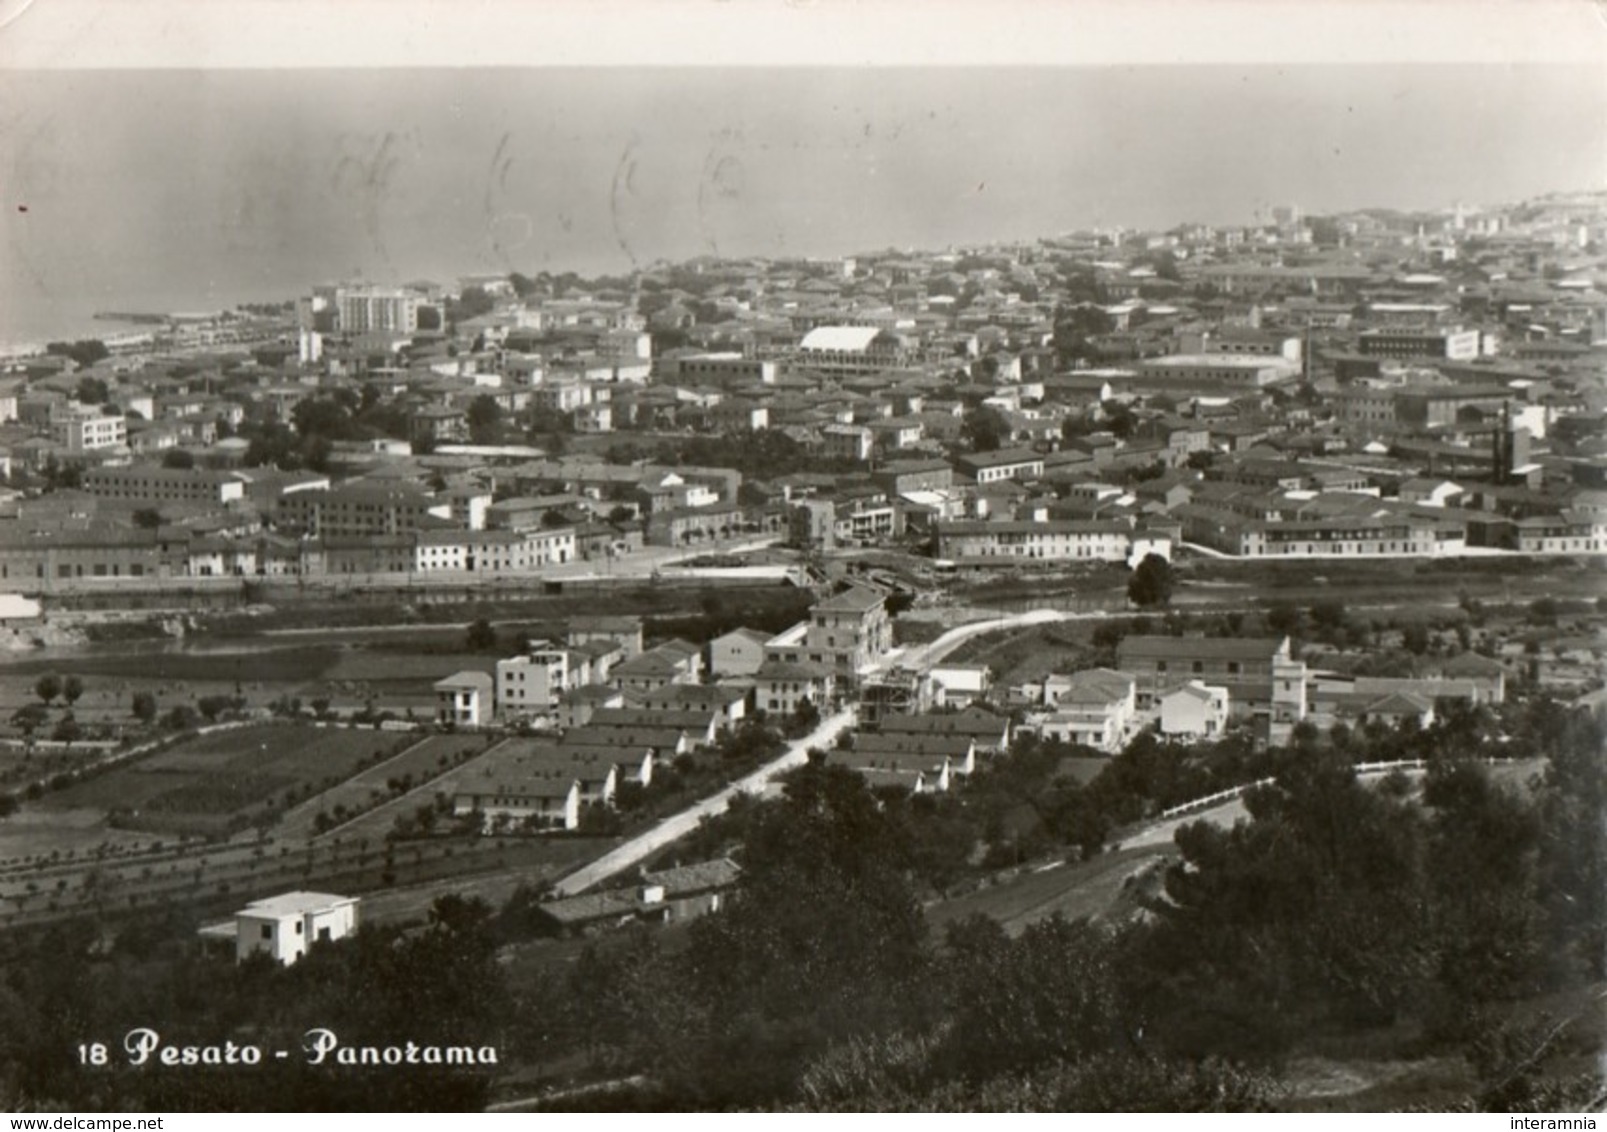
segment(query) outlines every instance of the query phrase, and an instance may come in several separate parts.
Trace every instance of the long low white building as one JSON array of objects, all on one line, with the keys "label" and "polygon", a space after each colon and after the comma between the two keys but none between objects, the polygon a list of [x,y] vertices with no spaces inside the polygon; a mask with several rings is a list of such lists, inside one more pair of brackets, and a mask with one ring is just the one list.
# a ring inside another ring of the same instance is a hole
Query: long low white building
[{"label": "long low white building", "polygon": [[1280,356],[1262,356],[1233,353],[1175,354],[1139,362],[1133,384],[1138,387],[1156,389],[1245,391],[1262,389],[1293,378],[1301,372],[1298,364]]},{"label": "long low white building", "polygon": [[1452,519],[1402,512],[1383,507],[1375,514],[1336,515],[1322,518],[1283,520],[1254,519],[1228,509],[1199,504],[1186,504],[1173,512],[1183,525],[1184,540],[1239,557],[1434,557],[1460,555],[1468,550],[1466,523]]},{"label": "long low white building", "polygon": [[566,528],[538,528],[521,531],[445,529],[418,531],[414,547],[414,570],[420,573],[455,572],[490,574],[518,573],[571,562],[576,558],[574,529]]},{"label": "long low white building", "polygon": [[1135,563],[1152,553],[1170,559],[1173,544],[1169,534],[1138,529],[1121,522],[1090,520],[1033,520],[968,521],[937,523],[937,558],[962,563],[1001,559],[1018,559],[1045,562],[1101,561]]}]

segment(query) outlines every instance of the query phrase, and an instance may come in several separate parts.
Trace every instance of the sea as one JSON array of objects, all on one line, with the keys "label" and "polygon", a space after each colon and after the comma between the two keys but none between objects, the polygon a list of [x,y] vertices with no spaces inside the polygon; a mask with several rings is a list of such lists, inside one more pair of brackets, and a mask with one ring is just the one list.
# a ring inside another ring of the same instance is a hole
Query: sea
[{"label": "sea", "polygon": [[1163,228],[1188,222],[1245,225],[1286,204],[1311,213],[1375,206],[1411,209],[1512,201],[1549,191],[1602,188],[1607,88],[1594,68],[1475,65],[1218,66],[1047,68],[606,68],[236,71],[0,71],[0,344],[84,337],[119,327],[93,319],[96,311],[203,311],[295,297],[319,282],[358,277],[389,283],[501,271],[607,273],[698,256],[824,256],[1029,240],[1080,229]]}]

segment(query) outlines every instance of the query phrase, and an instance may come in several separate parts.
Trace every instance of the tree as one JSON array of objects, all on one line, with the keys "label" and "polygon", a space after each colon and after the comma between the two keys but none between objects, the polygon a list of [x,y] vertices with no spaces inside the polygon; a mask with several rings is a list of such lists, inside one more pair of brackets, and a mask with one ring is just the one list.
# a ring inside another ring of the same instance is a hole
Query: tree
[{"label": "tree", "polygon": [[1109,429],[1113,435],[1120,439],[1127,439],[1132,435],[1138,424],[1137,416],[1129,406],[1119,403],[1111,403],[1104,410]]},{"label": "tree", "polygon": [[791,716],[784,726],[784,732],[788,738],[797,738],[808,734],[820,723],[820,711],[811,699],[806,697],[799,700]]},{"label": "tree", "polygon": [[482,394],[474,398],[470,403],[466,412],[466,418],[472,442],[476,444],[492,444],[499,438],[503,414],[501,407],[491,395]]},{"label": "tree", "polygon": [[1202,822],[1182,827],[1175,837],[1184,862],[1167,869],[1164,900],[1152,902],[1156,929],[1137,940],[1126,976],[1158,1042],[1167,1048],[1224,1055],[1274,1050],[1326,1017],[1364,1025],[1389,1022],[1419,994],[1432,973],[1433,914],[1425,898],[1430,885],[1425,823],[1415,805],[1358,783],[1348,758],[1324,750],[1289,760],[1275,785],[1251,791],[1244,798],[1252,819],[1226,831]]},{"label": "tree", "polygon": [[1113,331],[1115,324],[1111,316],[1095,303],[1104,301],[1103,289],[1088,275],[1081,282],[1084,296],[1095,301],[1058,309],[1055,313],[1053,336],[1058,361],[1064,366],[1092,355],[1089,339]]},{"label": "tree", "polygon": [[973,452],[985,452],[997,450],[1009,435],[1009,427],[1001,413],[989,406],[981,406],[967,414],[961,426],[961,435]]},{"label": "tree", "polygon": [[152,508],[138,508],[132,514],[132,521],[137,528],[147,530],[156,530],[162,525],[162,516],[159,510]]},{"label": "tree", "polygon": [[343,440],[356,439],[358,435],[353,413],[360,405],[360,397],[353,393],[345,397],[338,395],[311,397],[295,403],[291,415],[296,431],[304,440],[314,437],[322,437],[328,440]]},{"label": "tree", "polygon": [[84,689],[83,681],[76,675],[69,674],[62,683],[61,695],[69,707],[74,704],[82,696]]},{"label": "tree", "polygon": [[1279,603],[1267,610],[1264,620],[1269,630],[1282,635],[1294,635],[1299,633],[1303,624],[1302,612],[1298,607],[1285,603]]},{"label": "tree", "polygon": [[186,470],[195,468],[195,456],[189,451],[182,448],[172,448],[164,452],[161,463],[164,468]]},{"label": "tree", "polygon": [[464,288],[456,301],[448,301],[446,315],[449,323],[454,324],[490,313],[496,306],[495,300],[482,286],[473,285]]},{"label": "tree", "polygon": [[1339,244],[1341,239],[1341,231],[1337,220],[1330,217],[1311,217],[1306,219],[1306,225],[1311,233],[1313,243],[1319,246],[1333,247]]},{"label": "tree", "polygon": [[39,473],[49,490],[76,489],[81,486],[83,469],[79,464],[59,461],[54,453],[49,453]]},{"label": "tree", "polygon": [[46,351],[49,355],[67,357],[81,367],[88,367],[109,357],[110,352],[103,342],[97,339],[81,339],[71,343],[62,341],[48,343]]},{"label": "tree", "polygon": [[1174,584],[1173,570],[1168,559],[1156,553],[1148,553],[1135,569],[1129,582],[1128,591],[1129,600],[1141,608],[1147,608],[1167,605],[1170,601]]},{"label": "tree", "polygon": [[1539,811],[1528,800],[1495,784],[1484,767],[1470,760],[1453,758],[1431,761],[1422,800],[1433,808],[1431,853],[1455,867],[1433,869],[1430,874],[1442,943],[1439,949],[1437,978],[1458,1006],[1505,997],[1524,989],[1544,951],[1537,857],[1540,841]]},{"label": "tree", "polygon": [[1536,745],[1550,752],[1542,792],[1539,865],[1554,953],[1572,959],[1597,981],[1607,974],[1607,829],[1600,816],[1607,811],[1607,767],[1600,755],[1607,743],[1600,718],[1582,707],[1560,713],[1544,702],[1536,702],[1526,729],[1540,740]]},{"label": "tree", "polygon": [[481,653],[494,651],[498,645],[496,631],[487,619],[479,618],[470,624],[466,633],[465,644],[467,651]]},{"label": "tree", "polygon": [[52,674],[44,674],[36,682],[34,688],[36,694],[47,706],[62,692],[62,682],[59,676]]},{"label": "tree", "polygon": [[171,708],[163,718],[163,726],[172,731],[183,731],[193,726],[197,717],[195,711],[187,705],[180,704]]},{"label": "tree", "polygon": [[29,703],[16,710],[11,718],[12,725],[16,727],[26,736],[30,736],[46,719],[48,714],[46,708],[41,704]]},{"label": "tree", "polygon": [[158,705],[154,694],[147,691],[141,691],[134,694],[131,707],[132,713],[141,723],[148,724],[155,720],[158,713]]},{"label": "tree", "polygon": [[1407,650],[1415,655],[1423,655],[1428,651],[1430,644],[1430,636],[1427,627],[1420,622],[1413,622],[1405,627],[1402,632],[1402,643]]},{"label": "tree", "polygon": [[911,1024],[930,980],[924,918],[902,870],[909,850],[899,826],[858,775],[840,766],[810,764],[788,779],[783,800],[747,810],[742,882],[726,910],[690,924],[686,949],[639,983],[635,1030],[658,1074],[677,1095],[697,1104],[750,1104],[790,1094],[808,1060],[844,1039],[892,1034]]},{"label": "tree", "polygon": [[101,405],[107,402],[110,395],[105,381],[97,377],[86,375],[79,380],[75,390],[75,397],[82,405]]},{"label": "tree", "polygon": [[1310,617],[1313,625],[1320,631],[1330,634],[1343,626],[1346,616],[1345,605],[1337,600],[1314,603],[1310,609]]},{"label": "tree", "polygon": [[214,722],[221,713],[233,706],[234,702],[232,698],[224,695],[210,695],[199,698],[197,705],[199,710],[202,715],[209,723]]},{"label": "tree", "polygon": [[1177,255],[1169,249],[1163,249],[1150,258],[1150,264],[1156,272],[1157,278],[1175,283],[1182,281]]},{"label": "tree", "polygon": [[943,1055],[957,1073],[977,1079],[1080,1058],[1123,1043],[1113,970],[1114,951],[1109,935],[1085,921],[1072,925],[1059,916],[1031,925],[1013,942],[994,919],[974,915],[949,927],[945,979],[953,988],[955,1026]]}]

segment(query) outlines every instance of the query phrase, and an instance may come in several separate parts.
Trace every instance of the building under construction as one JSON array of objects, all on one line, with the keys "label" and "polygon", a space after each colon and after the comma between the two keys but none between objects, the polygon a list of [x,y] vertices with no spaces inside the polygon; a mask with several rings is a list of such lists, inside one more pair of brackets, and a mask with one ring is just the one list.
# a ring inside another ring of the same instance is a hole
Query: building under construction
[{"label": "building under construction", "polygon": [[890,716],[916,714],[927,711],[930,707],[930,683],[922,673],[906,666],[895,666],[861,684],[860,695],[859,722],[866,725],[875,724]]}]

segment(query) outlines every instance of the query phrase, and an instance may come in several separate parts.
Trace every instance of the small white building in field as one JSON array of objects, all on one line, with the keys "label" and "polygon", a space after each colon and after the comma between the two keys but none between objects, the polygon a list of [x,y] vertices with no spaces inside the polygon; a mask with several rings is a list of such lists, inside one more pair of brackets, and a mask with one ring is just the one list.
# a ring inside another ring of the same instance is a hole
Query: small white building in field
[{"label": "small white building in field", "polygon": [[265,953],[280,963],[293,963],[302,957],[312,943],[336,940],[352,934],[359,924],[359,898],[304,891],[296,891],[256,901],[235,914],[236,958],[240,962],[258,953]]}]

